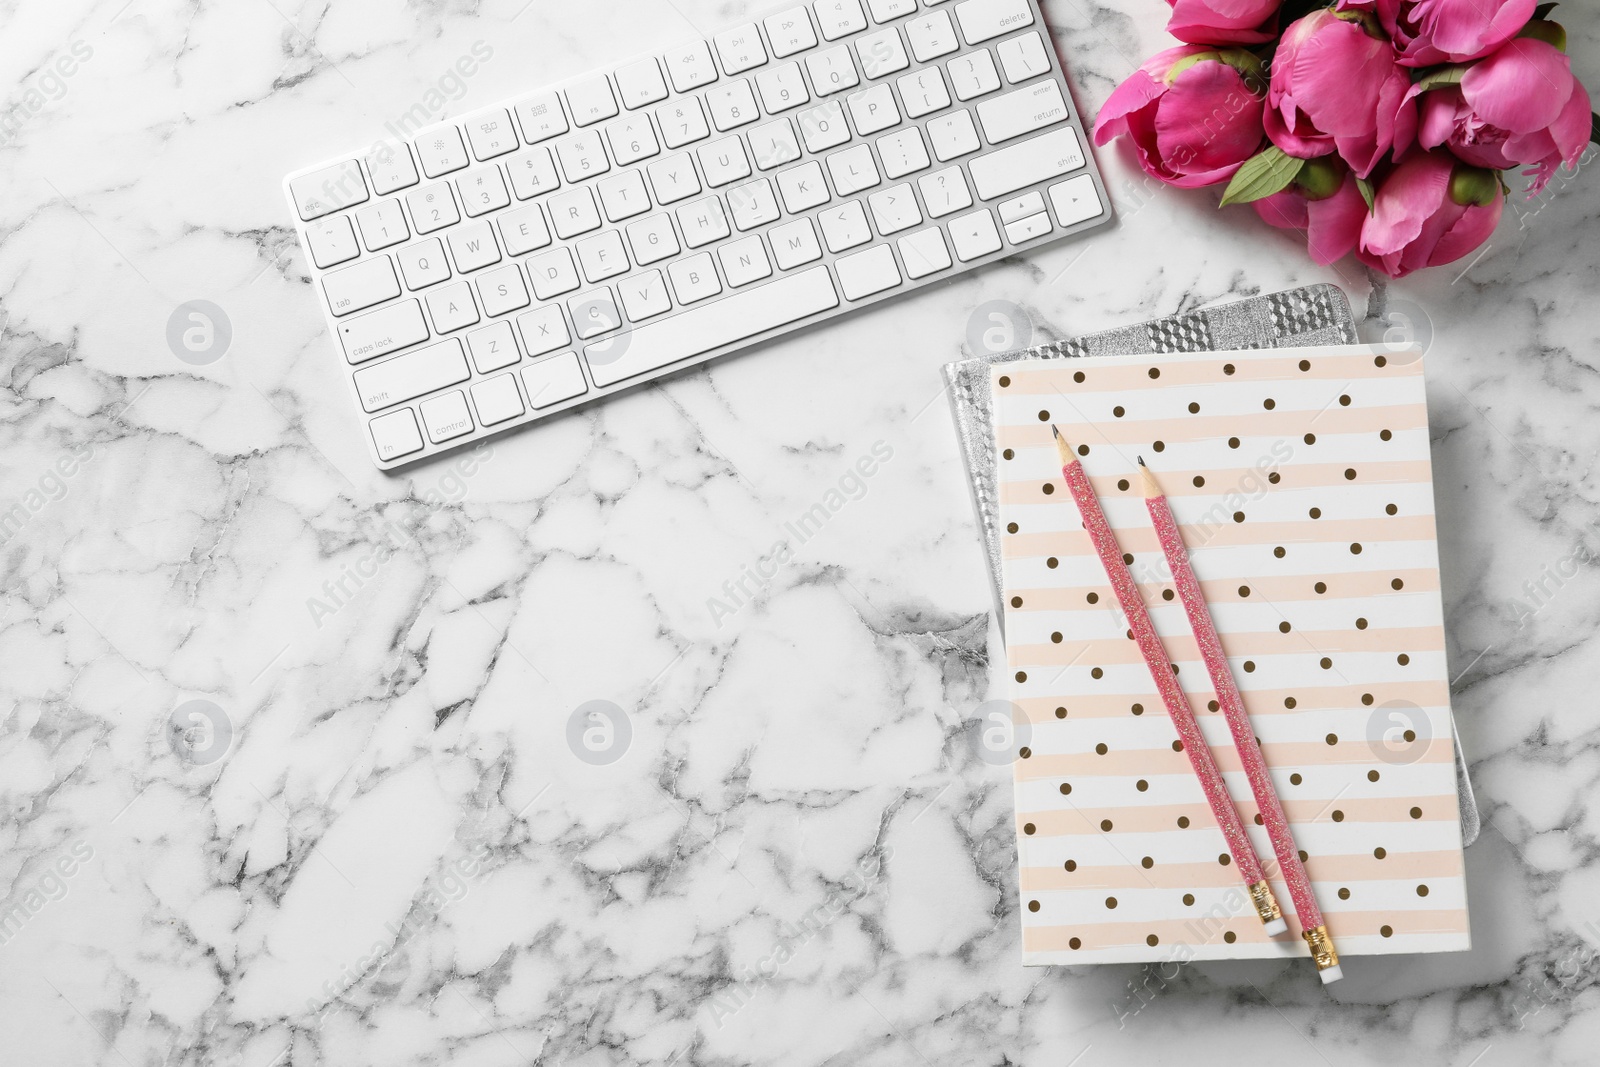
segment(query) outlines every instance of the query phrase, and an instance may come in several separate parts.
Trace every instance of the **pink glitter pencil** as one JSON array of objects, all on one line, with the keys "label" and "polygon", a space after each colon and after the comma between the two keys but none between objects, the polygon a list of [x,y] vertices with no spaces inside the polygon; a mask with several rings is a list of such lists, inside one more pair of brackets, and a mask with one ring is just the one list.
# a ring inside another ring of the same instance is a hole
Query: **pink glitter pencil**
[{"label": "pink glitter pencil", "polygon": [[1180,738],[1183,749],[1199,782],[1254,906],[1270,937],[1287,932],[1287,926],[1247,833],[1186,698],[1174,677],[1173,667],[1123,557],[1123,553],[1078,458],[1057,427],[1052,427],[1065,481],[1073,497],[1138,646]]},{"label": "pink glitter pencil", "polygon": [[1183,537],[1157,480],[1141,457],[1139,461],[1146,505],[1173,576],[1177,594],[1183,604],[1259,810],[1295,907],[1297,917],[1323,983],[1330,983],[1343,977],[1337,954],[1312,890],[1278,795],[1261,752],[1198,581],[1193,572]]}]

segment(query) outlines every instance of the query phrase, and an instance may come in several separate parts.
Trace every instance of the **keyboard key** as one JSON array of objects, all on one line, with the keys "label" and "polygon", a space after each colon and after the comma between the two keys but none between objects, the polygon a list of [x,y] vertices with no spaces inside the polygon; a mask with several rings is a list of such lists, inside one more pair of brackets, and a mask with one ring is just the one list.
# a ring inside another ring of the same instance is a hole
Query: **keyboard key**
[{"label": "keyboard key", "polygon": [[464,168],[469,164],[470,160],[458,129],[452,124],[441,124],[419,131],[416,137],[417,152],[425,175],[432,178]]},{"label": "keyboard key", "polygon": [[476,221],[451,230],[447,235],[450,250],[458,272],[464,274],[499,261],[501,256],[488,221]]},{"label": "keyboard key", "polygon": [[750,175],[751,168],[740,137],[732,136],[712,142],[696,150],[707,187],[716,188]]},{"label": "keyboard key", "polygon": [[850,96],[847,101],[858,135],[867,136],[899,124],[900,117],[894,101],[892,89],[886,84],[881,84]]},{"label": "keyboard key", "polygon": [[521,371],[530,406],[537,409],[579,396],[588,390],[577,353],[565,352],[525,368]]},{"label": "keyboard key", "polygon": [[742,232],[776,220],[780,217],[780,211],[770,182],[766,178],[732,188],[727,195],[729,207],[735,227]]},{"label": "keyboard key", "polygon": [[935,226],[898,239],[897,243],[907,276],[914,280],[950,267],[952,260],[940,229]]},{"label": "keyboard key", "polygon": [[419,409],[430,440],[436,444],[470,433],[475,428],[462,391],[456,390],[421,403]]},{"label": "keyboard key", "polygon": [[467,172],[454,180],[466,214],[470,217],[476,217],[506,206],[511,202],[498,166],[490,165]]},{"label": "keyboard key", "polygon": [[366,157],[365,161],[372,180],[373,191],[378,195],[384,195],[418,183],[419,177],[409,147],[403,143],[383,142],[380,148]]},{"label": "keyboard key", "polygon": [[980,49],[975,52],[968,53],[948,62],[947,66],[957,99],[966,101],[999,88],[1000,80],[991,55],[987,49]]},{"label": "keyboard key", "polygon": [[724,132],[757,120],[760,116],[749,80],[741,79],[723,84],[708,91],[704,96],[710,111],[712,123],[719,132]]},{"label": "keyboard key", "polygon": [[1015,84],[1048,72],[1052,67],[1039,32],[1035,31],[1000,43],[997,48],[1002,68],[1008,81]]},{"label": "keyboard key", "polygon": [[629,225],[626,230],[629,243],[633,251],[635,262],[641,266],[656,262],[678,253],[680,246],[668,215],[661,213]]},{"label": "keyboard key", "polygon": [[445,258],[443,246],[437,237],[400,249],[397,255],[407,287],[413,290],[422,289],[448,279],[451,273]]},{"label": "keyboard key", "polygon": [[535,144],[568,132],[569,126],[558,95],[555,91],[546,91],[531,96],[516,105],[514,110],[526,144]]},{"label": "keyboard key", "polygon": [[814,10],[823,38],[830,41],[866,29],[867,20],[858,0],[816,0]]},{"label": "keyboard key", "polygon": [[967,44],[974,45],[1033,23],[1033,15],[1026,0],[965,0],[955,6],[955,15]]},{"label": "keyboard key", "polygon": [[913,126],[878,139],[876,143],[885,177],[891,180],[930,166],[931,162],[920,130]]},{"label": "keyboard key", "polygon": [[1020,196],[1003,201],[996,206],[1003,223],[1010,223],[1045,210],[1043,195],[1037,191],[1031,191]]},{"label": "keyboard key", "polygon": [[947,11],[938,10],[906,24],[906,34],[913,55],[918,62],[926,62],[957,50],[959,45]]},{"label": "keyboard key", "polygon": [[601,219],[589,188],[581,187],[553,196],[549,202],[551,223],[558,237],[565,240],[601,227]]},{"label": "keyboard key", "polygon": [[1003,246],[992,217],[985,208],[975,212],[955,218],[949,224],[949,232],[959,260],[966,262],[997,251]]},{"label": "keyboard key", "polygon": [[1047,234],[1051,231],[1052,225],[1046,212],[1040,212],[1005,226],[1007,239],[1014,244],[1022,244]]},{"label": "keyboard key", "polygon": [[896,83],[908,118],[917,118],[949,106],[951,100],[943,78],[938,68],[930,67],[899,78]]},{"label": "keyboard key", "polygon": [[835,254],[870,241],[872,236],[862,204],[859,200],[853,200],[835,208],[831,208],[817,216],[822,227],[824,240],[829,251]]},{"label": "keyboard key", "polygon": [[951,167],[920,178],[918,182],[924,204],[930,217],[939,218],[971,206],[972,200],[963,172],[959,167]]},{"label": "keyboard key", "polygon": [[754,23],[747,23],[716,35],[713,39],[725,74],[732,76],[762,65],[768,60],[758,31]]},{"label": "keyboard key", "polygon": [[430,315],[433,320],[436,333],[443,334],[477,323],[480,317],[467,282],[461,281],[430,292],[426,298]]},{"label": "keyboard key", "polygon": [[369,426],[379,457],[386,461],[421,450],[424,444],[413,413],[408,408],[371,420]]},{"label": "keyboard key", "polygon": [[1085,161],[1076,132],[1070,127],[1062,127],[1027,141],[994,151],[974,159],[969,163],[968,170],[980,199],[992,199],[1082,167]]},{"label": "keyboard key", "polygon": [[869,145],[860,144],[827,157],[828,168],[837,195],[844,197],[879,184],[881,180]]},{"label": "keyboard key", "polygon": [[361,253],[349,217],[341,215],[313,223],[305,227],[305,236],[310,249],[313,262],[319,269],[330,267],[357,257]]},{"label": "keyboard key", "polygon": [[910,185],[902,183],[873,194],[867,198],[878,233],[886,236],[916,226],[923,221]]},{"label": "keyboard key", "polygon": [[493,317],[526,307],[530,302],[528,291],[523,280],[520,267],[513,263],[485,273],[476,279],[476,283],[485,314]]},{"label": "keyboard key", "polygon": [[868,5],[874,22],[882,23],[913,13],[916,9],[916,0],[868,0]]},{"label": "keyboard key", "polygon": [[671,263],[668,271],[678,303],[685,305],[721,293],[721,286],[711,256],[706,252]]},{"label": "keyboard key", "polygon": [[798,159],[801,154],[790,119],[782,118],[752,129],[747,136],[757,170],[768,170]]},{"label": "keyboard key", "polygon": [[927,127],[935,156],[941,163],[976,150],[981,146],[969,110],[963,109],[930,120]]},{"label": "keyboard key", "polygon": [[[591,357],[590,369],[596,385],[604,387],[780,327],[838,306],[839,300],[826,267],[820,266],[764,284],[741,290],[728,298],[635,328],[625,352],[600,365]],[[605,351],[604,343],[584,349],[586,357],[595,347]],[[704,260],[709,269],[710,257],[703,255],[694,258]]]},{"label": "keyboard key", "polygon": [[761,102],[767,114],[775,114],[809,102],[810,98],[805,85],[805,80],[798,63],[786,63],[759,73],[756,77],[756,84],[761,96]]},{"label": "keyboard key", "polygon": [[621,313],[609,287],[602,287],[568,299],[567,303],[577,337],[581,340],[607,333],[623,325]]},{"label": "keyboard key", "polygon": [[474,158],[480,161],[488,160],[515,150],[520,144],[508,113],[504,108],[494,108],[468,117],[463,123],[470,141]]},{"label": "keyboard key", "polygon": [[701,106],[697,98],[690,97],[681,99],[656,110],[657,121],[660,126],[662,139],[668,149],[675,149],[709,136],[710,132]]},{"label": "keyboard key", "polygon": [[328,304],[335,316],[346,315],[400,295],[400,286],[389,257],[382,255],[351,266],[340,268],[324,275],[322,281]]},{"label": "keyboard key", "polygon": [[977,113],[985,135],[992,145],[1068,119],[1068,112],[1058,83],[1051,79],[989,99],[978,104]]},{"label": "keyboard key", "polygon": [[874,80],[906,69],[910,64],[897,29],[893,27],[888,27],[875,33],[856,38],[855,45],[863,73],[868,80]]},{"label": "keyboard key", "polygon": [[518,199],[526,200],[551,191],[559,187],[560,181],[548,149],[544,147],[534,147],[505,162],[507,171],[510,176],[512,189]]},{"label": "keyboard key", "polygon": [[559,304],[550,304],[518,316],[517,324],[526,352],[530,357],[544,354],[572,343],[566,321]]},{"label": "keyboard key", "polygon": [[418,301],[409,299],[373,312],[339,322],[337,333],[349,364],[357,364],[381,355],[386,355],[426,339],[429,335]]},{"label": "keyboard key", "polygon": [[1104,210],[1091,174],[1083,174],[1051,186],[1048,192],[1059,223],[1063,228],[1102,215]]},{"label": "keyboard key", "polygon": [[600,141],[598,132],[589,132],[570,136],[558,142],[556,148],[566,180],[574,183],[609,171],[610,165]]},{"label": "keyboard key", "polygon": [[841,258],[835,262],[840,288],[846,299],[857,300],[900,284],[902,279],[889,246],[885,244],[875,246],[865,251]]},{"label": "keyboard key", "polygon": [[850,141],[851,134],[839,101],[833,100],[799,113],[797,119],[808,152],[817,153]]},{"label": "keyboard key", "polygon": [[607,219],[612,222],[618,222],[641,214],[650,209],[651,205],[645,186],[642,172],[638,170],[627,170],[599,182],[597,187],[600,195],[601,205]]},{"label": "keyboard key", "polygon": [[608,79],[602,74],[576,83],[567,89],[565,95],[572,114],[574,124],[580,128],[617,116],[618,110]]},{"label": "keyboard key", "polygon": [[666,206],[701,192],[701,185],[692,161],[686,153],[679,153],[648,164],[647,171],[657,204]]},{"label": "keyboard key", "polygon": [[290,180],[290,190],[302,220],[311,221],[333,212],[365,202],[370,197],[359,166],[354,160],[347,160]]},{"label": "keyboard key", "polygon": [[592,283],[607,279],[627,271],[630,268],[620,232],[616,230],[607,230],[591,238],[578,242],[576,246],[579,261],[585,277]]},{"label": "keyboard key", "polygon": [[647,115],[639,114],[628,116],[608,126],[606,130],[612,149],[612,153],[619,167],[659,154],[660,149],[654,130]]},{"label": "keyboard key", "polygon": [[859,77],[851,57],[851,51],[846,45],[839,46],[810,54],[806,57],[806,64],[814,89],[820,98],[852,88],[859,84]]},{"label": "keyboard key", "polygon": [[676,213],[685,244],[690,248],[697,248],[728,236],[730,231],[720,198],[709,196],[678,207]]},{"label": "keyboard key", "polygon": [[459,339],[451,338],[425,348],[402,354],[355,372],[353,377],[364,411],[371,412],[466,381],[470,375]]},{"label": "keyboard key", "polygon": [[516,381],[516,375],[505,374],[473,385],[470,390],[480,423],[486,427],[500,423],[523,414],[525,410]]},{"label": "keyboard key", "polygon": [[615,73],[617,88],[624,108],[635,109],[666,99],[668,91],[657,61],[653,58],[647,58],[617,69]]},{"label": "keyboard key", "polygon": [[778,186],[786,208],[791,213],[797,213],[827,202],[830,197],[820,164],[814,160],[790,170],[781,172],[777,175]]},{"label": "keyboard key", "polygon": [[507,254],[516,256],[548,245],[552,240],[539,204],[530,204],[499,215],[497,221]]},{"label": "keyboard key", "polygon": [[369,252],[389,247],[408,239],[410,234],[398,199],[387,199],[360,208],[354,215],[364,243]]},{"label": "keyboard key", "polygon": [[813,47],[818,43],[805,7],[796,7],[765,19],[764,24],[774,57],[783,58]]},{"label": "keyboard key", "polygon": [[465,336],[474,366],[480,374],[486,374],[518,362],[521,357],[509,321],[500,320],[486,327],[472,331]]},{"label": "keyboard key", "polygon": [[722,246],[717,250],[730,288],[737,288],[770,276],[773,272],[760,235],[751,236]]},{"label": "keyboard key", "polygon": [[773,228],[769,233],[775,261],[780,270],[787,270],[822,257],[822,252],[811,219],[801,218],[790,223]]},{"label": "keyboard key", "polygon": [[626,315],[631,322],[638,322],[671,309],[671,301],[667,294],[664,279],[659,271],[651,270],[631,277],[619,283],[618,288]]},{"label": "keyboard key", "polygon": [[550,251],[531,258],[526,263],[528,274],[536,296],[541,300],[548,300],[578,288],[580,284],[570,252],[566,247],[558,247]]},{"label": "keyboard key", "polygon": [[432,232],[460,221],[460,216],[447,183],[440,182],[414,189],[405,195],[416,230],[419,235]]},{"label": "keyboard key", "polygon": [[680,93],[686,93],[694,89],[714,82],[718,76],[709,46],[703,41],[697,41],[689,45],[669,51],[664,55],[664,61],[674,88]]}]

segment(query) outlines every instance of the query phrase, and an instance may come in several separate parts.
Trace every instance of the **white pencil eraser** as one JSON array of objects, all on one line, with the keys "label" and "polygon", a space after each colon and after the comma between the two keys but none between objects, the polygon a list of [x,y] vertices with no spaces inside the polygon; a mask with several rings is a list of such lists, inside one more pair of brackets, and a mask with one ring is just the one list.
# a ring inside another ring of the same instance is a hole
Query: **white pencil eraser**
[{"label": "white pencil eraser", "polygon": [[1342,971],[1339,965],[1336,964],[1332,966],[1318,971],[1319,975],[1323,984],[1330,984],[1342,978]]},{"label": "white pencil eraser", "polygon": [[1269,937],[1277,937],[1287,932],[1287,925],[1285,920],[1281,916],[1264,925],[1265,931]]}]

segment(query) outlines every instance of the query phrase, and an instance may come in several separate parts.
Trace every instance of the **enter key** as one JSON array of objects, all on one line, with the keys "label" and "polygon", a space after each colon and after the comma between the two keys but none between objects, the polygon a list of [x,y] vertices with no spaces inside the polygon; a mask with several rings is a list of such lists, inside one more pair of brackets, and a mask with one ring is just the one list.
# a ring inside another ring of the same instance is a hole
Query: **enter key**
[{"label": "enter key", "polygon": [[1069,113],[1058,83],[1051,78],[978,104],[977,111],[985,136],[992,145],[1068,119]]}]

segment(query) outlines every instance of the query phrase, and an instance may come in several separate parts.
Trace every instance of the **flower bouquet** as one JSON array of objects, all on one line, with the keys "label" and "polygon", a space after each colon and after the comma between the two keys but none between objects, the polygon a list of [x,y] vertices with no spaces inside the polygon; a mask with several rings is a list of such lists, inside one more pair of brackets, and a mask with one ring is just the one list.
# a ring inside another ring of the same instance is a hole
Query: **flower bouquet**
[{"label": "flower bouquet", "polygon": [[1186,44],[1156,54],[1112,93],[1094,123],[1096,144],[1127,136],[1144,171],[1162,182],[1185,188],[1226,184],[1221,204],[1251,203],[1267,224],[1304,232],[1312,258],[1325,266],[1353,251],[1361,261],[1392,276],[1458,259],[1483,244],[1498,223],[1508,191],[1500,172],[1526,166],[1529,198],[1540,194],[1561,165],[1573,169],[1600,125],[1583,84],[1572,74],[1564,27],[1548,18],[1556,4],[1522,0],[1340,0],[1330,6],[1293,0],[1168,0],[1172,7],[1168,30]]}]

